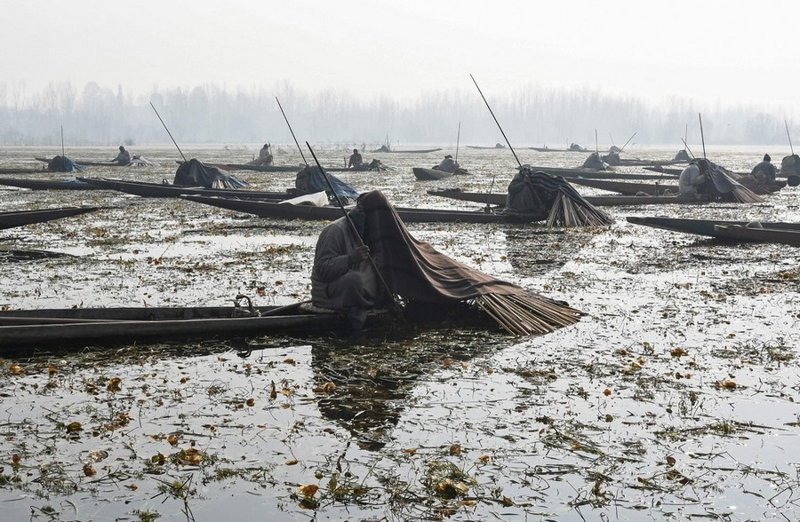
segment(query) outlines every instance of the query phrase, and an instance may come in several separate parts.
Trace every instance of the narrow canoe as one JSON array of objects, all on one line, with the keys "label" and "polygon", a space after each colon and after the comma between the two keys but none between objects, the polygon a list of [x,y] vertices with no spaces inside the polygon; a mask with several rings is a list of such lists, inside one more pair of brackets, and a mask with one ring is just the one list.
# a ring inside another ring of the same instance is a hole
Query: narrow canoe
[{"label": "narrow canoe", "polygon": [[[584,197],[588,202],[598,207],[609,206],[632,206],[678,204],[699,204],[704,203],[693,198],[684,198],[677,196],[637,196],[624,195],[620,196],[594,196]],[[505,207],[506,201],[506,195],[501,193],[488,194],[486,193],[466,192],[450,189],[437,191],[428,191],[428,194],[451,199]]]},{"label": "narrow canoe", "polygon": [[577,178],[569,180],[571,183],[583,186],[614,192],[625,195],[629,195],[646,194],[652,196],[656,196],[663,195],[667,193],[676,194],[679,192],[678,185],[674,184],[663,184],[657,183],[653,184],[645,183],[638,183],[608,180],[584,179]]},{"label": "narrow canoe", "polygon": [[407,150],[391,150],[387,151],[379,149],[377,149],[370,152],[374,153],[382,153],[405,154],[420,154],[436,152],[443,150],[440,148],[435,148],[431,149],[427,149]]},{"label": "narrow canoe", "polygon": [[20,211],[16,211],[0,213],[0,229],[5,229],[17,227],[30,224],[45,222],[66,217],[68,217],[99,210],[100,207],[67,207],[60,208]]},{"label": "narrow canoe", "polygon": [[[254,215],[264,218],[270,218],[291,220],[295,219],[325,221],[333,221],[343,216],[340,208],[331,206],[321,207],[275,203],[274,202],[193,196],[183,196],[188,200],[230,210]],[[465,211],[438,209],[421,209],[394,207],[402,220],[407,223],[520,223],[520,217],[506,216],[500,213],[477,211]]]},{"label": "narrow canoe", "polygon": [[674,179],[666,176],[653,173],[623,173],[607,170],[599,170],[579,168],[569,168],[547,167],[534,166],[530,168],[535,171],[542,171],[555,176],[560,176],[566,178],[603,179],[630,180],[651,180]]},{"label": "narrow canoe", "polygon": [[[208,163],[207,165],[216,167],[223,170],[232,171],[243,171],[266,172],[297,172],[303,169],[304,165],[289,166],[285,165],[270,165],[266,166],[262,165],[242,164],[218,163]],[[359,170],[353,169],[349,169],[345,167],[324,167],[327,172],[359,172]],[[183,160],[175,160],[178,165],[182,164]]]},{"label": "narrow canoe", "polygon": [[338,314],[316,314],[299,312],[296,304],[284,307],[257,307],[261,317],[236,317],[233,307],[161,308],[112,308],[33,310],[0,312],[0,354],[22,348],[52,346],[58,347],[67,346],[105,345],[112,344],[198,338],[231,338],[257,335],[295,333],[328,333],[347,330],[348,321]]},{"label": "narrow canoe", "polygon": [[[722,237],[723,232],[718,231],[716,227],[731,226],[747,227],[748,222],[742,221],[706,220],[659,217],[627,217],[627,221],[634,224],[684,233],[700,235],[710,237]],[[800,224],[796,223],[774,222],[761,222],[763,229],[790,231],[800,232]]]},{"label": "narrow canoe", "polygon": [[286,200],[299,194],[289,192],[276,192],[254,191],[243,189],[209,189],[198,187],[183,187],[167,184],[127,181],[103,178],[89,178],[79,177],[78,180],[100,189],[113,190],[143,197],[158,198],[174,198],[184,195],[217,196],[236,197],[244,199]]},{"label": "narrow canoe", "polygon": [[[82,167],[87,166],[110,167],[127,167],[127,164],[122,164],[115,162],[101,162],[85,160],[73,160],[73,162]],[[35,157],[36,160],[41,162],[48,163],[52,160],[44,157]]]},{"label": "narrow canoe", "polygon": [[620,159],[618,165],[621,166],[635,166],[648,167],[646,166],[655,167],[666,166],[684,164],[688,164],[688,161],[678,160],[654,160],[632,159]]},{"label": "narrow canoe", "polygon": [[507,148],[504,146],[480,146],[466,145],[466,149],[467,148],[475,150],[504,150]]},{"label": "narrow canoe", "polygon": [[35,174],[39,174],[49,172],[45,169],[21,168],[0,168],[0,175],[12,175]]},{"label": "narrow canoe", "polygon": [[39,180],[27,179],[5,178],[0,178],[0,185],[9,186],[34,190],[100,190],[100,188],[89,184],[79,180]]},{"label": "narrow canoe", "polygon": [[566,152],[572,152],[589,153],[594,152],[588,149],[556,149],[544,147],[528,147],[528,149],[533,150],[539,152],[557,152],[561,153]]},{"label": "narrow canoe", "polygon": [[425,181],[446,179],[452,177],[454,173],[438,170],[430,168],[422,168],[416,167],[412,169],[415,176],[418,180]]},{"label": "narrow canoe", "polygon": [[718,225],[714,226],[715,237],[732,241],[749,242],[764,242],[784,244],[797,247],[800,246],[800,224],[796,230],[777,229],[767,227],[761,228],[744,226],[740,225]]}]

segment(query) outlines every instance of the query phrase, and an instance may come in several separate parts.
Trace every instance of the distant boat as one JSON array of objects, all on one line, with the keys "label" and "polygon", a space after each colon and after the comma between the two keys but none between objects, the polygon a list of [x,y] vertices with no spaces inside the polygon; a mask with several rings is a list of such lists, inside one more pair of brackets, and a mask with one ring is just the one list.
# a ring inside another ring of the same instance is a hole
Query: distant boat
[{"label": "distant boat", "polygon": [[507,147],[506,146],[500,143],[496,143],[495,146],[479,146],[467,145],[466,147],[470,149],[481,150],[499,150],[504,149]]},{"label": "distant boat", "polygon": [[419,154],[435,152],[443,150],[440,148],[426,149],[404,150],[394,150],[390,149],[386,144],[377,149],[370,152],[375,153],[386,153],[409,154]]}]

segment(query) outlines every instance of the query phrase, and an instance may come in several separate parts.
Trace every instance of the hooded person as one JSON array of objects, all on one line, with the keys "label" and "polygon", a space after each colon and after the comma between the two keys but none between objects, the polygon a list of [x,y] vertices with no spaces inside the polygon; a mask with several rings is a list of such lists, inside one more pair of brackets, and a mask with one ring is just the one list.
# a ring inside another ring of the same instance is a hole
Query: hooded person
[{"label": "hooded person", "polygon": [[607,164],[603,162],[598,152],[593,152],[585,161],[581,168],[584,168],[598,170],[604,170],[607,168]]},{"label": "hooded person", "polygon": [[708,161],[704,159],[699,159],[688,166],[682,171],[679,177],[679,195],[687,197],[691,197],[699,199],[706,194],[705,186],[709,181],[708,175],[710,168]]},{"label": "hooded person", "polygon": [[461,168],[459,165],[453,158],[452,155],[447,154],[444,158],[436,168],[434,169],[445,172],[454,173]]},{"label": "hooded person", "polygon": [[619,166],[621,163],[619,152],[611,150],[607,155],[602,157],[603,162],[611,166]]},{"label": "hooded person", "polygon": [[751,171],[751,176],[760,184],[767,184],[776,182],[777,169],[771,162],[771,158],[769,154],[765,154],[762,162],[758,163]]},{"label": "hooded person", "polygon": [[265,166],[272,165],[273,161],[273,156],[271,152],[271,147],[269,143],[265,143],[259,152],[259,156],[254,160],[253,164],[258,165]]},{"label": "hooded person", "polygon": [[131,154],[126,150],[124,146],[120,145],[119,148],[119,152],[117,156],[111,162],[117,163],[121,165],[127,165],[131,163]]},{"label": "hooded person", "polygon": [[690,162],[692,158],[690,156],[686,149],[682,149],[678,151],[672,161],[676,161]]}]

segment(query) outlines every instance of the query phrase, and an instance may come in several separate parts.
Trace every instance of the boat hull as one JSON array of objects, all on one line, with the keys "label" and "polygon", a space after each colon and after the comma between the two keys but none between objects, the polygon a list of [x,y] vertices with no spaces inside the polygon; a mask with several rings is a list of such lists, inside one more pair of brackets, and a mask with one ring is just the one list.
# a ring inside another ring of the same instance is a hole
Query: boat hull
[{"label": "boat hull", "polygon": [[156,198],[175,198],[185,195],[234,197],[246,199],[285,200],[299,194],[289,192],[275,192],[251,191],[244,189],[208,189],[196,187],[181,187],[155,183],[133,182],[103,178],[88,178],[78,177],[79,180],[100,189],[113,190],[143,197]]},{"label": "boat hull", "polygon": [[0,178],[0,185],[9,186],[34,190],[100,190],[100,188],[78,180],[36,180],[28,179]]},{"label": "boat hull", "polygon": [[[724,236],[724,232],[717,231],[717,226],[737,226],[746,227],[748,222],[742,221],[708,220],[673,218],[659,217],[627,217],[627,221],[634,224],[678,232],[718,238],[730,239],[732,238]],[[763,222],[762,227],[773,230],[779,230],[800,232],[800,224],[780,222]]]},{"label": "boat hull", "polygon": [[[632,206],[678,204],[700,204],[704,202],[689,198],[684,198],[677,196],[594,196],[584,197],[587,201],[597,207],[612,206]],[[428,194],[451,199],[500,206],[505,206],[506,202],[506,194],[492,194],[469,192],[464,192],[457,190],[444,190],[442,191],[428,191]]]},{"label": "boat hull", "polygon": [[19,211],[0,213],[0,229],[7,229],[31,224],[44,222],[82,214],[99,210],[100,207],[67,207],[65,208]]}]

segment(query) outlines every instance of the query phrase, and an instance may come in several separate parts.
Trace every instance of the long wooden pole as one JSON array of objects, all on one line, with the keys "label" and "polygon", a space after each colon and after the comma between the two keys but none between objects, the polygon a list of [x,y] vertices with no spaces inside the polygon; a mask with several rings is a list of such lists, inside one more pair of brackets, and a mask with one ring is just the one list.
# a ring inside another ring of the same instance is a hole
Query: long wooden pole
[{"label": "long wooden pole", "polygon": [[790,145],[790,149],[793,156],[794,154],[793,147],[790,133],[787,120],[785,119],[784,121],[788,140]]},{"label": "long wooden pole", "polygon": [[595,129],[595,136],[596,148],[596,152],[599,156],[599,151],[598,134],[597,129]]},{"label": "long wooden pole", "polygon": [[151,100],[150,105],[154,111],[158,118],[161,122],[167,133],[173,142],[184,161],[184,163],[188,161],[168,128],[155,107]]},{"label": "long wooden pole", "polygon": [[470,76],[477,89],[499,129],[502,135],[513,155],[519,166],[521,167],[522,165],[518,157],[495,115],[487,101],[485,97],[472,74]]},{"label": "long wooden pole", "polygon": [[695,156],[689,147],[687,142],[685,139],[681,138],[684,145],[686,149],[689,153],[694,159]]},{"label": "long wooden pole", "polygon": [[455,159],[456,164],[458,161],[459,146],[460,140],[460,136],[461,122],[458,123],[457,141],[457,145]]},{"label": "long wooden pole", "polygon": [[638,132],[639,131],[635,132],[634,132],[630,138],[628,139],[620,150],[621,153],[625,148],[635,136]]},{"label": "long wooden pole", "polygon": [[61,141],[62,155],[62,164],[65,165],[65,149],[64,140],[63,125],[61,125],[60,128]]},{"label": "long wooden pole", "polygon": [[698,113],[699,122],[701,134],[701,139],[704,159],[707,159],[706,151],[705,147],[704,138],[704,133],[701,113]]},{"label": "long wooden pole", "polygon": [[[309,143],[306,141],[306,145],[324,178],[345,218],[349,225],[352,232],[359,242],[360,246],[365,246],[363,239],[354,224],[338,194],[335,190],[325,170],[321,165]],[[396,312],[399,312],[402,308],[396,297],[395,297],[383,276],[378,269],[373,257],[368,255],[370,263],[387,295],[391,298]]]},{"label": "long wooden pole", "polygon": [[309,165],[305,157],[297,139],[285,113],[279,100],[276,95],[276,101],[279,107],[285,121],[295,142],[302,159],[306,166]]}]

